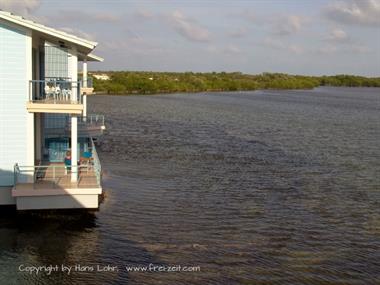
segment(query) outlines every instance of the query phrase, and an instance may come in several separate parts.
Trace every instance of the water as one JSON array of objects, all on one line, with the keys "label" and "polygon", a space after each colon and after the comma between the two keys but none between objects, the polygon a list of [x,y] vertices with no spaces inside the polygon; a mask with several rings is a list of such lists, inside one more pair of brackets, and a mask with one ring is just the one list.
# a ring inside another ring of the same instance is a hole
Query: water
[{"label": "water", "polygon": [[[229,93],[160,95],[156,96],[98,96],[89,98],[91,112],[106,114],[108,132],[97,147],[104,170],[104,186],[106,198],[98,213],[88,216],[59,216],[36,218],[6,214],[0,218],[0,284],[85,284],[362,284],[380,284],[380,90],[367,88],[319,88],[312,91],[268,91]],[[17,272],[20,264],[39,265],[58,264],[92,266],[107,264],[120,267],[118,272],[73,272],[69,275],[62,272],[34,275]],[[143,266],[151,263],[157,265],[200,266],[199,272],[127,272],[124,266]]]}]

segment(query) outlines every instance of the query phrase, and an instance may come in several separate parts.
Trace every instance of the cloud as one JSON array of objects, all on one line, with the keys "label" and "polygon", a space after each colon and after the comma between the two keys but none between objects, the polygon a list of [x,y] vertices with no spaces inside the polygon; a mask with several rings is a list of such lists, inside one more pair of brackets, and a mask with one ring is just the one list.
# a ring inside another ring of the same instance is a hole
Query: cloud
[{"label": "cloud", "polygon": [[251,22],[256,23],[260,21],[260,20],[257,14],[250,10],[244,10],[243,12],[236,15],[237,16],[240,18],[242,17],[247,20]]},{"label": "cloud", "polygon": [[40,5],[40,0],[0,0],[0,9],[6,11],[25,16],[29,15],[32,11],[36,10]]},{"label": "cloud", "polygon": [[179,34],[185,38],[191,41],[200,42],[208,42],[210,39],[210,35],[209,31],[205,28],[201,27],[197,22],[188,18],[183,14],[179,11],[175,11],[167,17],[170,23]]},{"label": "cloud", "polygon": [[104,42],[97,50],[106,51],[113,54],[116,53],[132,54],[141,56],[141,55],[145,56],[149,56],[162,54],[166,52],[172,52],[167,49],[165,49],[160,46],[140,37],[138,38],[122,38]]},{"label": "cloud", "polygon": [[357,25],[376,26],[380,26],[380,0],[355,0],[351,1],[347,1],[343,2],[341,1],[332,3],[325,8],[323,12],[324,16],[329,20],[344,24]]},{"label": "cloud", "polygon": [[287,44],[282,41],[267,37],[269,38],[265,38],[261,45],[267,48],[270,48],[279,50],[283,50],[296,54],[300,54],[304,52],[303,46],[302,48],[301,46],[294,44]]},{"label": "cloud", "polygon": [[291,35],[299,32],[306,21],[307,21],[305,17],[303,17],[295,15],[287,15],[289,16],[284,16],[279,18],[279,19],[274,21],[273,29],[273,33],[277,35]]},{"label": "cloud", "polygon": [[61,30],[70,34],[72,34],[85,39],[95,41],[96,39],[95,35],[82,31],[76,28],[76,29],[71,28],[67,27],[60,27],[62,28],[58,28],[58,30]]},{"label": "cloud", "polygon": [[219,45],[218,46],[212,45],[207,46],[204,50],[211,54],[216,54],[220,55],[223,54],[234,55],[238,55],[243,53],[241,49],[235,45],[231,44],[223,47]]},{"label": "cloud", "polygon": [[332,29],[326,39],[328,41],[339,43],[346,43],[350,41],[350,39],[347,34],[344,30],[338,28],[334,28],[333,31]]},{"label": "cloud", "polygon": [[149,11],[144,9],[141,9],[137,11],[134,16],[137,18],[148,19],[150,19],[154,17],[154,14],[153,13]]},{"label": "cloud", "polygon": [[97,12],[89,12],[77,10],[61,10],[53,16],[49,17],[50,21],[54,22],[58,21],[69,22],[88,22],[92,23],[97,22],[108,23],[112,23],[119,22],[121,18],[121,17],[112,13],[102,12],[101,13]]},{"label": "cloud", "polygon": [[227,47],[223,49],[223,52],[227,54],[240,54],[243,52],[236,46],[232,45],[228,45]]},{"label": "cloud", "polygon": [[322,46],[315,51],[320,54],[326,55],[337,54],[337,53],[341,54],[345,53],[346,54],[367,54],[372,52],[373,50],[368,47],[364,45],[358,44],[343,46],[338,47],[338,46],[329,44],[331,45]]},{"label": "cloud", "polygon": [[338,50],[336,46],[328,45],[327,46],[323,46],[317,49],[317,53],[324,54],[324,55],[328,54],[332,54],[336,52],[338,51],[336,50]]},{"label": "cloud", "polygon": [[247,30],[243,28],[239,28],[234,30],[233,30],[228,33],[228,37],[229,36],[233,38],[239,38],[243,37],[247,34]]}]

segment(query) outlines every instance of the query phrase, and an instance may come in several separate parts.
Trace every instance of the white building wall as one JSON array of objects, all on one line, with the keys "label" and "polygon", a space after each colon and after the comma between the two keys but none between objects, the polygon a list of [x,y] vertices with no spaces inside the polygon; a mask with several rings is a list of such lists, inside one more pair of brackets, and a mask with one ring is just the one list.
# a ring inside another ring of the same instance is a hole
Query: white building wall
[{"label": "white building wall", "polygon": [[[26,31],[19,30],[0,22],[0,186],[6,186],[13,185],[14,180],[13,175],[13,167],[16,162],[22,165],[28,165],[34,152],[34,148],[33,141],[28,141],[32,130],[28,130],[32,123],[32,119],[26,109],[26,102],[28,99],[28,82],[31,77],[31,38],[27,35]],[[29,153],[27,153],[31,143],[33,150]]]}]

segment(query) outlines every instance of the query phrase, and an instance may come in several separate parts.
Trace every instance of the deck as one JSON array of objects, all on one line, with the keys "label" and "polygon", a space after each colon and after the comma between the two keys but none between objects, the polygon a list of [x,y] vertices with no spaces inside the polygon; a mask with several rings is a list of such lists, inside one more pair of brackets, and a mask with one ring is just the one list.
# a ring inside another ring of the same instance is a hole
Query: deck
[{"label": "deck", "polygon": [[63,163],[51,163],[47,165],[44,165],[39,169],[34,170],[33,174],[34,178],[30,183],[16,183],[13,189],[19,191],[23,192],[26,190],[50,190],[57,189],[55,190],[63,189],[61,190],[78,189],[90,189],[99,188],[100,186],[95,172],[93,166],[83,166],[78,169],[78,178],[77,182],[71,182],[71,171],[66,169]]}]

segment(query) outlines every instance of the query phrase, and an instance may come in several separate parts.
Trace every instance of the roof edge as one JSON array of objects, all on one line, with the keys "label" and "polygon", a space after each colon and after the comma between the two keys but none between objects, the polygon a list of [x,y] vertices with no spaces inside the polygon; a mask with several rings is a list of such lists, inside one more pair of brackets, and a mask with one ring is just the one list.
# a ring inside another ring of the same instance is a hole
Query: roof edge
[{"label": "roof edge", "polygon": [[2,10],[0,10],[0,18],[13,23],[45,34],[61,39],[65,40],[78,45],[83,46],[92,50],[96,47],[98,43],[93,41],[87,40],[71,34],[52,28],[46,26],[24,18]]}]

